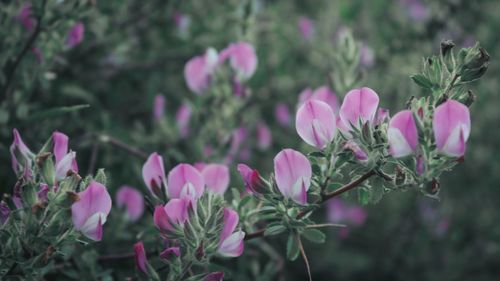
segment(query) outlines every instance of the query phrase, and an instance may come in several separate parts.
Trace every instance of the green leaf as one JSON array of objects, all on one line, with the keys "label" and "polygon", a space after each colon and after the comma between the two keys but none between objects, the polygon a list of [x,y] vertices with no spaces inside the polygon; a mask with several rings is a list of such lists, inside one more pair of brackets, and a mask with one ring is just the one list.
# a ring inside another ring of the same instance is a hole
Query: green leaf
[{"label": "green leaf", "polygon": [[85,104],[80,105],[70,106],[54,108],[36,112],[32,114],[26,119],[24,120],[29,121],[34,121],[45,118],[52,117],[60,115],[67,113],[78,111],[89,107],[91,105]]},{"label": "green leaf", "polygon": [[321,169],[318,165],[314,164],[312,166],[312,170],[314,174],[320,175],[321,173]]},{"label": "green leaf", "polygon": [[240,210],[251,201],[253,197],[249,195],[247,196],[246,196],[239,202],[238,206],[238,210]]},{"label": "green leaf", "polygon": [[326,236],[324,233],[317,229],[315,229],[309,228],[311,229],[306,229],[303,233],[302,231],[302,236],[306,238],[308,240],[314,243],[323,243],[325,242]]},{"label": "green leaf", "polygon": [[368,189],[363,187],[362,188],[358,188],[358,199],[361,205],[367,205],[370,201],[370,193]]},{"label": "green leaf", "polygon": [[94,176],[94,180],[104,185],[108,184],[107,183],[107,178],[105,174],[104,169],[99,169],[97,172],[95,178]]},{"label": "green leaf", "polygon": [[266,227],[264,234],[264,236],[268,236],[277,235],[285,231],[287,229],[280,223],[272,223]]},{"label": "green leaf", "polygon": [[421,87],[426,89],[430,89],[432,88],[432,84],[430,80],[423,75],[419,74],[415,75],[410,76],[410,77],[415,83]]},{"label": "green leaf", "polygon": [[324,158],[326,157],[324,153],[320,151],[315,151],[308,154],[308,155],[312,157],[320,157]]},{"label": "green leaf", "polygon": [[298,238],[296,234],[294,233],[290,233],[287,243],[287,258],[292,261],[294,261],[298,256],[300,251],[299,246]]}]

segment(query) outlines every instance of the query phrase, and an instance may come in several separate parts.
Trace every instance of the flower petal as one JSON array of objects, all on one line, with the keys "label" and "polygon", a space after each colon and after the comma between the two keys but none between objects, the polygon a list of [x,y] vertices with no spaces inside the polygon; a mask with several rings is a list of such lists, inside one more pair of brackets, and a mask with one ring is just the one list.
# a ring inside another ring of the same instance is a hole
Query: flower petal
[{"label": "flower petal", "polygon": [[433,129],[437,148],[446,155],[453,156],[461,156],[465,151],[465,144],[470,134],[471,123],[469,110],[466,106],[455,100],[448,100],[435,109],[433,121]]},{"label": "flower petal", "polygon": [[314,100],[310,100],[306,102],[298,109],[296,117],[296,130],[300,137],[307,143],[320,149],[325,148],[327,144],[333,140],[336,130],[336,125],[335,116],[329,105],[321,101]]},{"label": "flower petal", "polygon": [[304,181],[304,187],[306,191],[309,189],[312,172],[311,164],[305,156],[299,152],[292,149],[285,149],[280,152],[277,155],[274,159],[274,167],[276,183],[281,193],[286,197],[291,198],[293,195],[292,190],[297,181],[302,178]]},{"label": "flower petal", "polygon": [[357,127],[360,119],[364,122],[373,122],[377,109],[379,102],[379,98],[375,91],[367,87],[363,87],[363,88],[351,90],[346,95],[340,109],[340,116],[345,125],[350,128],[351,124]]},{"label": "flower petal", "polygon": [[230,177],[229,170],[227,166],[222,164],[208,164],[203,168],[202,173],[203,178],[207,188],[215,193],[224,194],[227,189],[229,185]]},{"label": "flower petal", "polygon": [[192,166],[188,164],[179,164],[170,171],[168,175],[168,196],[171,198],[181,198],[181,194],[185,193],[189,190],[185,190],[191,184],[194,190],[194,196],[196,200],[203,195],[204,189],[205,184],[202,176],[198,170]]}]

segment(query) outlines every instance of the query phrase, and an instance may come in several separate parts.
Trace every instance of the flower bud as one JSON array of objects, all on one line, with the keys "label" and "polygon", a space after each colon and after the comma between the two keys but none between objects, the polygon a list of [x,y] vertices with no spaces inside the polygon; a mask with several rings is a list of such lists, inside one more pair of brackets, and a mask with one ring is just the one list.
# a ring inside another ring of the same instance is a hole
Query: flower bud
[{"label": "flower bud", "polygon": [[363,162],[368,160],[368,156],[366,152],[354,141],[353,140],[349,140],[345,143],[344,148],[345,149],[351,150],[357,160]]},{"label": "flower bud", "polygon": [[72,48],[78,45],[83,41],[84,37],[85,28],[83,23],[80,22],[71,27],[71,28],[67,36],[66,42],[66,46],[70,48]]},{"label": "flower bud", "polygon": [[147,267],[148,262],[143,242],[141,241],[140,241],[135,244],[134,243],[135,260],[136,266],[142,273],[147,274],[148,274],[148,265]]},{"label": "flower bud", "polygon": [[244,164],[238,164],[237,169],[243,179],[247,192],[257,195],[263,194],[269,192],[269,187],[256,169],[253,169],[248,166]]},{"label": "flower bud", "polygon": [[147,160],[144,164],[142,168],[142,173],[143,179],[151,194],[161,198],[163,193],[162,189],[166,187],[166,179],[163,161],[163,158],[158,153],[154,152],[149,156]]},{"label": "flower bud", "polygon": [[219,247],[217,251],[220,255],[227,257],[238,257],[243,253],[244,247],[243,238],[244,240],[245,233],[241,230],[234,232],[237,226],[239,221],[239,217],[237,212],[228,208],[224,208],[224,223],[222,231],[220,235],[220,242]]},{"label": "flower bud", "polygon": [[461,55],[466,57],[463,57],[463,64],[459,71],[460,77],[461,82],[469,82],[479,78],[485,73],[488,67],[489,63],[490,57],[486,50],[480,47],[477,43],[473,48],[468,49],[464,51],[464,49],[460,52],[459,56]]},{"label": "flower bud", "polygon": [[25,144],[16,128],[13,131],[14,140],[10,147],[10,151],[12,164],[12,167],[15,173],[19,176],[23,171],[27,169],[27,170],[31,171],[31,167],[33,162],[34,155],[31,151]]},{"label": "flower bud", "polygon": [[181,253],[180,252],[180,248],[178,247],[170,247],[168,248],[167,248],[160,253],[160,258],[168,260],[172,258],[173,256],[178,257],[179,257]]}]

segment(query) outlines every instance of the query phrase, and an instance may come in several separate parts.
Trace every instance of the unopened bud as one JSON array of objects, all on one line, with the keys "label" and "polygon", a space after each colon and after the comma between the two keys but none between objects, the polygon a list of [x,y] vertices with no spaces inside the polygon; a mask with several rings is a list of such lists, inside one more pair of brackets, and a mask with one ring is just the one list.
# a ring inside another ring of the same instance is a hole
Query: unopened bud
[{"label": "unopened bud", "polygon": [[465,99],[464,104],[469,107],[470,106],[471,106],[474,101],[475,101],[476,97],[474,93],[470,90],[467,93],[467,95]]},{"label": "unopened bud", "polygon": [[431,182],[428,183],[426,187],[427,191],[428,192],[433,195],[438,193],[438,192],[440,188],[440,184],[438,180],[439,179],[433,178]]},{"label": "unopened bud", "polygon": [[451,50],[455,45],[452,41],[452,40],[447,39],[449,40],[443,40],[441,43],[441,53],[444,58]]}]

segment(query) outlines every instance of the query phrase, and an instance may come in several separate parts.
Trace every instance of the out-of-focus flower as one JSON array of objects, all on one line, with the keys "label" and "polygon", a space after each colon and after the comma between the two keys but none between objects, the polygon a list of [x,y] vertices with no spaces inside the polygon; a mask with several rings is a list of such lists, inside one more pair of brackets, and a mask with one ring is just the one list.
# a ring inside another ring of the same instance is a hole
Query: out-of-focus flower
[{"label": "out-of-focus flower", "polygon": [[248,135],[248,132],[246,127],[240,127],[235,129],[232,133],[231,138],[231,142],[229,150],[224,163],[229,165],[232,161],[236,159],[240,150],[242,150],[242,146]]},{"label": "out-of-focus flower", "polygon": [[349,140],[345,143],[344,148],[350,150],[351,150],[357,160],[361,161],[365,161],[368,160],[368,156],[366,152],[353,140]]},{"label": "out-of-focus flower", "polygon": [[13,169],[16,174],[19,175],[25,170],[30,169],[33,161],[34,155],[31,151],[25,144],[22,139],[17,129],[13,129],[13,134],[14,138],[13,142],[10,147],[11,160]]},{"label": "out-of-focus flower", "polygon": [[67,45],[70,49],[78,45],[83,41],[84,37],[85,28],[83,23],[79,22],[72,26],[67,36],[66,43],[66,47]]},{"label": "out-of-focus flower", "polygon": [[50,190],[49,186],[47,184],[43,183],[42,182],[39,186],[39,190],[37,193],[37,197],[39,201],[39,202],[46,203],[48,199],[48,193]]},{"label": "out-of-focus flower", "polygon": [[166,179],[164,166],[163,159],[158,153],[154,152],[148,158],[144,164],[142,168],[142,175],[143,179],[151,194],[156,196],[161,197],[162,192],[162,188],[166,188],[167,184],[166,183]]},{"label": "out-of-focus flower", "polygon": [[274,168],[276,184],[281,193],[286,197],[291,199],[297,203],[303,205],[307,204],[307,192],[310,186],[312,171],[311,165],[308,159],[301,153],[292,149],[284,149],[275,156],[274,161]]},{"label": "out-of-focus flower", "polygon": [[7,204],[3,201],[0,201],[0,226],[1,226],[6,223],[10,215],[10,209]]},{"label": "out-of-focus flower", "polygon": [[310,18],[306,17],[300,17],[298,23],[298,27],[301,34],[303,38],[307,40],[311,40],[314,34],[314,24],[312,20]]},{"label": "out-of-focus flower", "polygon": [[375,62],[375,54],[372,48],[371,48],[365,43],[364,42],[361,46],[360,51],[360,64],[363,66],[368,68],[373,66]]},{"label": "out-of-focus flower", "polygon": [[163,95],[159,94],[157,95],[156,95],[154,99],[153,110],[153,115],[155,120],[159,120],[163,118],[165,109],[165,98]]},{"label": "out-of-focus flower", "polygon": [[287,127],[290,126],[292,116],[291,118],[291,116],[289,108],[286,104],[282,103],[278,103],[275,108],[275,117],[278,123],[283,126]]},{"label": "out-of-focus flower", "polygon": [[174,198],[174,199],[169,200],[169,202],[163,206],[156,206],[154,212],[154,222],[155,226],[163,232],[166,233],[173,231],[175,227],[182,227],[188,219],[188,206],[189,202],[183,199]]},{"label": "out-of-focus flower", "polygon": [[433,120],[433,128],[437,149],[444,154],[453,157],[459,157],[464,155],[466,147],[466,142],[470,134],[471,125],[469,108],[457,101],[453,100],[448,100],[435,109]]},{"label": "out-of-focus flower", "polygon": [[244,164],[238,164],[237,167],[238,172],[239,172],[243,179],[247,192],[252,193],[258,195],[266,192],[266,185],[264,181],[257,170],[253,169],[248,166]]},{"label": "out-of-focus flower", "polygon": [[204,277],[202,281],[223,281],[224,277],[224,273],[223,271],[219,271],[217,272],[212,272],[208,274]]},{"label": "out-of-focus flower", "polygon": [[256,53],[254,47],[250,44],[246,42],[239,42],[237,43],[232,43],[225,49],[221,52],[219,60],[220,63],[224,62],[227,59],[229,59],[231,67],[235,70],[238,81],[244,81],[248,79],[253,75],[257,68],[258,61]]},{"label": "out-of-focus flower", "polygon": [[78,166],[76,160],[76,153],[71,151],[68,152],[68,146],[69,138],[65,134],[55,131],[52,136],[54,144],[53,150],[55,158],[56,179],[59,180],[65,179],[69,171],[73,171],[74,173],[78,173]]},{"label": "out-of-focus flower", "polygon": [[112,203],[111,198],[105,186],[95,181],[91,181],[88,188],[78,194],[79,200],[72,204],[71,209],[73,223],[76,229],[83,233],[86,237],[99,242],[102,238],[102,233],[103,229],[102,227],[105,223],[111,208]]},{"label": "out-of-focus flower", "polygon": [[173,18],[175,25],[177,29],[177,35],[181,38],[185,39],[189,37],[189,30],[191,23],[191,19],[189,15],[183,14],[178,12],[174,12]]},{"label": "out-of-focus flower", "polygon": [[222,164],[207,164],[201,171],[202,175],[207,189],[219,194],[224,194],[227,189],[229,185],[230,177],[229,170],[227,166]]},{"label": "out-of-focus flower", "polygon": [[148,265],[147,257],[143,242],[141,241],[140,241],[135,244],[134,243],[135,261],[136,265],[138,269],[142,272],[146,274],[148,274],[147,263]]},{"label": "out-of-focus flower", "polygon": [[198,170],[191,165],[187,164],[178,164],[169,172],[168,177],[168,184],[167,193],[170,198],[178,198],[190,200],[196,200],[202,196],[205,188],[205,184],[202,176]]},{"label": "out-of-focus flower", "polygon": [[189,134],[190,127],[189,126],[189,122],[191,118],[192,112],[191,108],[188,104],[184,104],[179,107],[179,108],[176,114],[176,117],[177,127],[179,131],[180,136],[183,138],[187,137]]},{"label": "out-of-focus flower", "polygon": [[[344,123],[343,125],[348,128],[351,128],[351,126],[358,127],[361,119],[363,123],[373,123],[376,114],[379,102],[379,98],[375,91],[366,87],[361,88],[352,90],[347,93],[341,106],[339,112],[341,121]],[[342,129],[343,126],[338,126]]]},{"label": "out-of-focus flower", "polygon": [[[328,220],[332,223],[344,223],[353,226],[358,227],[364,224],[367,218],[367,214],[364,208],[358,206],[352,205],[347,204],[340,199],[334,198],[329,200],[327,206],[327,216]],[[345,227],[341,232],[341,236],[345,238],[349,234],[349,230]]]},{"label": "out-of-focus flower", "polygon": [[334,138],[336,131],[336,119],[334,114],[329,105],[321,101],[312,99],[307,101],[298,109],[296,117],[296,130],[300,137],[308,144],[320,149],[325,148]]},{"label": "out-of-focus flower", "polygon": [[449,216],[444,213],[440,211],[441,209],[434,206],[428,201],[421,200],[418,204],[419,208],[420,216],[423,222],[429,229],[432,234],[439,238],[443,237],[448,231],[450,224],[450,220]]},{"label": "out-of-focus flower", "polygon": [[210,84],[213,72],[214,72],[218,64],[218,59],[219,57],[216,50],[212,48],[208,48],[204,55],[192,57],[186,64],[184,70],[184,75],[188,88],[192,91],[197,94],[202,94],[206,90],[207,90]]},{"label": "out-of-focus flower", "polygon": [[429,13],[428,9],[421,0],[400,0],[401,6],[402,4],[403,9],[405,9],[408,16],[414,21],[418,22],[422,22],[426,21],[429,17]]},{"label": "out-of-focus flower", "polygon": [[256,130],[257,132],[257,139],[258,147],[262,150],[269,148],[272,142],[272,135],[270,130],[266,123],[262,121],[257,124]]},{"label": "out-of-focus flower", "polygon": [[119,189],[116,195],[116,203],[119,208],[125,208],[127,217],[130,221],[137,221],[142,215],[144,211],[144,200],[143,196],[139,191],[132,187],[128,186],[123,186],[119,188]]},{"label": "out-of-focus flower", "polygon": [[324,102],[329,105],[332,110],[334,114],[338,114],[339,109],[339,105],[337,97],[333,91],[327,86],[321,86],[313,91],[309,88],[304,89],[299,95],[299,102],[298,107],[302,106],[305,102],[311,99],[318,100]]},{"label": "out-of-focus flower", "polygon": [[237,257],[242,254],[244,249],[244,245],[243,240],[246,234],[241,230],[234,232],[237,226],[239,221],[239,217],[237,212],[228,208],[224,208],[224,223],[222,231],[220,237],[220,243],[217,252],[221,255],[227,257]]},{"label": "out-of-focus flower", "polygon": [[32,15],[32,7],[31,3],[24,3],[22,7],[18,13],[16,17],[16,20],[21,24],[22,24],[25,29],[29,31],[33,30],[35,26],[36,22]]},{"label": "out-of-focus flower", "polygon": [[413,114],[412,110],[403,110],[394,115],[389,122],[389,126],[387,134],[388,138],[389,146],[389,151],[392,156],[397,158],[406,156],[414,153],[417,147],[418,143],[418,133]]}]

